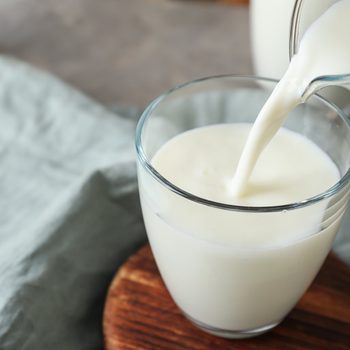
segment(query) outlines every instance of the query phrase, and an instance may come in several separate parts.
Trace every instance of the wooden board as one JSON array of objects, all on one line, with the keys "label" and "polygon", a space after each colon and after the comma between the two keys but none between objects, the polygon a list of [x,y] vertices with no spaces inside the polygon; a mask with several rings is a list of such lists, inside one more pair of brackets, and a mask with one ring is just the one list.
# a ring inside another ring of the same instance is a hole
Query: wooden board
[{"label": "wooden board", "polygon": [[184,318],[170,297],[161,279],[154,261],[150,248],[146,245],[128,260],[121,268],[113,280],[108,295],[105,307],[103,324],[106,350],[133,350],[137,349],[154,350],[182,350],[193,349],[197,350],[258,349],[280,350],[285,349],[350,350],[350,268],[332,255],[328,258],[317,278],[297,306],[290,314],[283,323],[270,332],[258,337],[242,340],[229,340],[216,337],[202,332]]}]

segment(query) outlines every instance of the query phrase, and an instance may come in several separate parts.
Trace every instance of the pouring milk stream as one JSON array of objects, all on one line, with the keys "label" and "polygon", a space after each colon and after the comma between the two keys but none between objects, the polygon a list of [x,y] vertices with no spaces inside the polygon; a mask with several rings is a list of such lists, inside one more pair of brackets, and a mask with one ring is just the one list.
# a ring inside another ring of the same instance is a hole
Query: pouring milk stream
[{"label": "pouring milk stream", "polygon": [[301,103],[305,90],[314,79],[321,76],[343,74],[350,72],[350,48],[348,36],[350,29],[349,17],[350,13],[350,0],[343,0],[336,3],[308,28],[301,41],[299,51],[292,59],[286,73],[278,84],[259,114],[249,136],[237,168],[232,188],[234,194],[238,195],[244,193],[244,189],[260,154],[281,126],[288,114],[297,104]]}]

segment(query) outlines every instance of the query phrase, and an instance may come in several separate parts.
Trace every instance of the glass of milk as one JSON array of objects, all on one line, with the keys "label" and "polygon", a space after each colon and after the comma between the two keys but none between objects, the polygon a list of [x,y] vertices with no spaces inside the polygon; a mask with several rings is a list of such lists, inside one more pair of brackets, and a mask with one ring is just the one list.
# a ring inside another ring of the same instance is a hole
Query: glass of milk
[{"label": "glass of milk", "polygon": [[[215,124],[225,124],[252,123],[275,85],[275,81],[261,78],[238,76],[221,76],[198,80],[175,88],[156,99],[144,112],[137,127],[136,138],[139,190],[144,220],[152,251],[162,277],[174,301],[190,321],[206,332],[229,338],[244,338],[259,335],[271,329],[280,323],[295,305],[313,280],[329,252],[347,205],[349,195],[350,133],[349,123],[343,112],[316,95],[290,113],[284,127],[310,140],[329,156],[336,166],[341,178],[335,185],[326,191],[294,203],[280,203],[274,206],[241,206],[218,202],[197,196],[173,184],[164,173],[158,172],[152,163],[153,156],[170,140],[189,130]],[[317,181],[322,178],[322,174],[309,174]],[[191,149],[187,149],[188,163],[192,162]],[[284,151],[287,158],[290,151],[287,147]],[[176,165],[177,159],[170,160]],[[182,168],[174,168],[181,173]]]}]

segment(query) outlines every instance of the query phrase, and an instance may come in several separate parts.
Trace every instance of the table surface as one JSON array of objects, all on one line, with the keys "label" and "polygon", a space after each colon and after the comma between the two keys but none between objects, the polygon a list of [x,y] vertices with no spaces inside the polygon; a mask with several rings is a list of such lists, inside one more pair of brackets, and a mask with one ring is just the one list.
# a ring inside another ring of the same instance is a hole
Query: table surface
[{"label": "table surface", "polygon": [[0,52],[17,57],[53,73],[102,103],[144,106],[152,99],[171,86],[185,81],[204,76],[229,73],[248,74],[253,73],[250,59],[248,6],[230,6],[224,2],[211,2],[168,0],[126,0],[1,0],[0,5]]}]

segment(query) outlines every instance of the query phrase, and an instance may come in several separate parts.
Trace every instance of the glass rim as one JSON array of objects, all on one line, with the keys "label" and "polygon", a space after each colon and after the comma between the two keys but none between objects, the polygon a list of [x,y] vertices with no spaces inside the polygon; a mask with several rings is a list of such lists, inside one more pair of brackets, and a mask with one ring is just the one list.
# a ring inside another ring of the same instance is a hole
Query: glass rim
[{"label": "glass rim", "polygon": [[[156,98],[149,104],[141,115],[136,128],[135,144],[137,156],[144,169],[156,180],[162,185],[176,194],[196,203],[220,209],[245,212],[276,212],[292,210],[308,206],[314,204],[332,196],[341,190],[350,180],[350,168],[348,168],[345,174],[332,186],[328,189],[314,196],[296,202],[278,205],[262,206],[249,206],[230,204],[215,201],[198,196],[182,189],[174,184],[163,176],[152,166],[151,161],[146,155],[142,143],[142,132],[146,122],[160,103],[175,92],[186,87],[212,80],[226,79],[256,81],[260,81],[272,83],[277,83],[279,80],[252,75],[223,74],[205,77],[189,81],[175,86],[169,89]],[[347,126],[350,130],[350,122],[345,112],[334,104],[318,94],[311,96],[332,110],[336,112]]]}]

